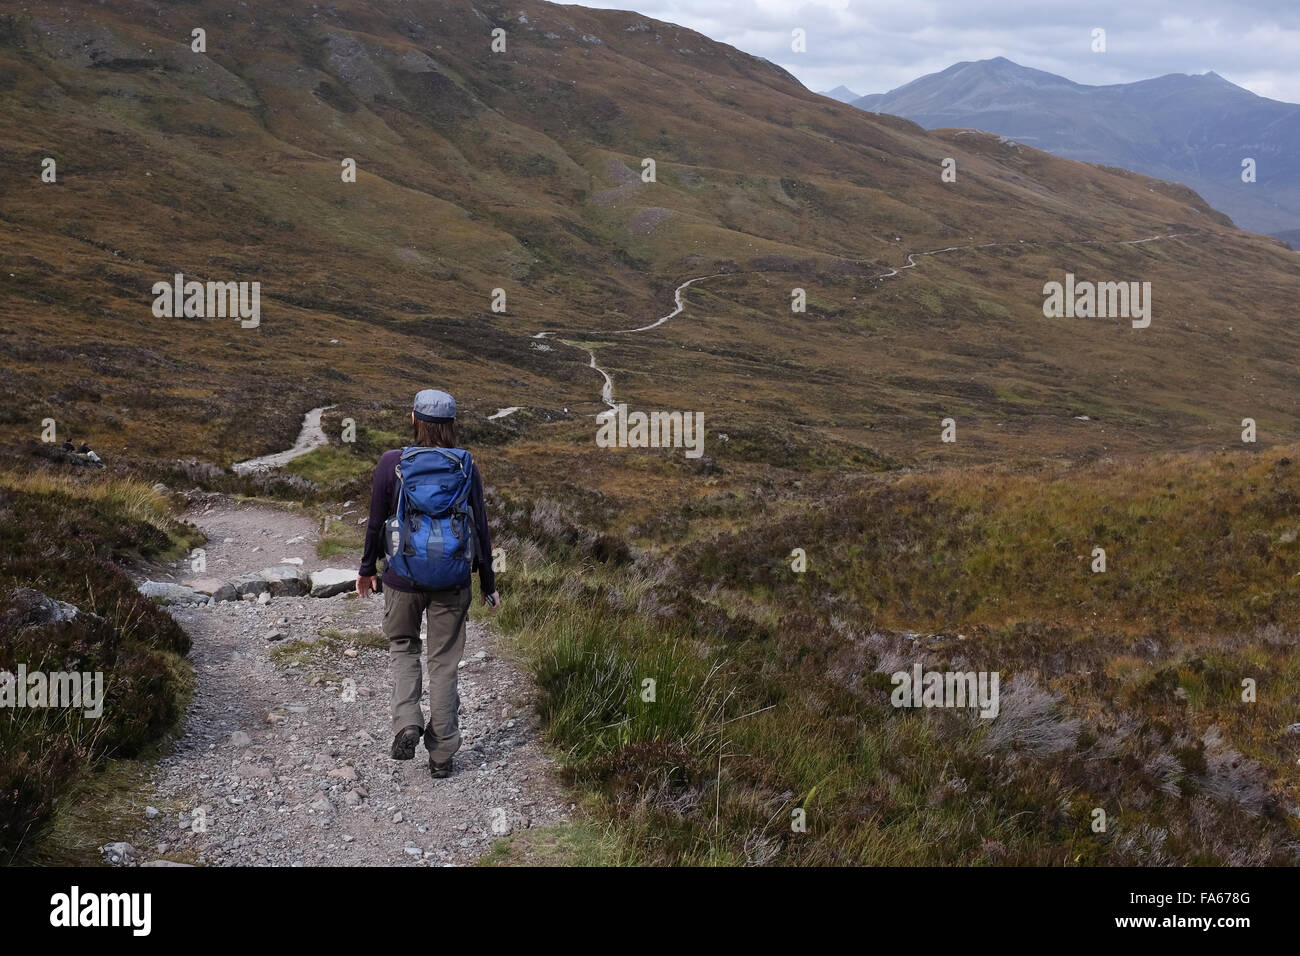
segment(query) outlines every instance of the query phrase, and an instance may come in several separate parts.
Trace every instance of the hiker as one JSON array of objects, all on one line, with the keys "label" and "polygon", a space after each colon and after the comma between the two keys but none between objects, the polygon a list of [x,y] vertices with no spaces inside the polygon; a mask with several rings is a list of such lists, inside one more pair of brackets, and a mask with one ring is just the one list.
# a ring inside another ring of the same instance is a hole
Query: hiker
[{"label": "hiker", "polygon": [[[99,455],[92,450],[88,443],[83,440],[80,446],[75,449],[75,453],[89,463],[102,466],[102,461]],[[67,442],[67,446],[71,449],[71,442]]]},{"label": "hiker", "polygon": [[[449,777],[459,745],[457,676],[472,596],[471,572],[477,570],[484,603],[495,611],[500,601],[495,585],[481,476],[468,451],[457,448],[455,399],[443,391],[424,389],[415,396],[412,418],[412,445],[383,453],[375,470],[365,548],[355,590],[364,599],[374,590],[384,593],[383,634],[389,640],[393,686],[391,702],[394,737],[390,756],[397,760],[411,760],[421,738],[428,752],[432,778]],[[421,708],[421,616],[427,617],[427,633],[430,718],[426,727]],[[376,578],[376,562],[381,554],[388,556],[382,578]]]}]

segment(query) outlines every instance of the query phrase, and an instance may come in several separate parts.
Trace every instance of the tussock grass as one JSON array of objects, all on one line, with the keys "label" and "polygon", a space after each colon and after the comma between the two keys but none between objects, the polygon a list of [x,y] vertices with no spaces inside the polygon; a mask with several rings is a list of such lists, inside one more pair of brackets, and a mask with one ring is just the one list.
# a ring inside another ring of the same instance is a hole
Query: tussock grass
[{"label": "tussock grass", "polygon": [[93,473],[68,474],[50,471],[26,471],[0,470],[0,488],[22,495],[54,497],[75,500],[97,510],[111,514],[122,520],[146,524],[162,532],[179,535],[181,530],[173,515],[173,510],[167,496],[142,481],[126,478],[103,476]]},{"label": "tussock grass", "polygon": [[[707,540],[692,539],[660,556],[630,548],[616,561],[606,534],[577,520],[580,508],[542,499],[525,508],[502,499],[508,553],[522,557],[503,577],[502,626],[517,636],[542,690],[541,713],[566,768],[639,862],[706,864],[1250,864],[1294,862],[1296,793],[1286,728],[1296,721],[1300,609],[1291,601],[1300,487],[1284,453],[1157,457],[1140,462],[949,470],[862,479],[831,501],[786,502]],[[893,708],[889,674],[918,660],[928,670],[995,670],[1001,675],[1001,713],[992,721],[961,711]],[[808,547],[811,570],[796,576],[786,560],[792,545]],[[1110,543],[1105,576],[1090,571],[1092,543]],[[1242,701],[1244,677],[1257,681],[1256,701]],[[1096,809],[1107,812],[1107,831],[1093,831]],[[655,679],[656,701],[642,699],[646,678]]]}]

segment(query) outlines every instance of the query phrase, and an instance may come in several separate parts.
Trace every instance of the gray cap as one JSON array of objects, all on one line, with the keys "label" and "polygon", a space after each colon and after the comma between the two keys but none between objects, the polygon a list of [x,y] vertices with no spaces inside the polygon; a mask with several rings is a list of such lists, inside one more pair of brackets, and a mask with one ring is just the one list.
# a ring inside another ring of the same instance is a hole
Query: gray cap
[{"label": "gray cap", "polygon": [[416,418],[424,421],[438,423],[448,423],[454,420],[456,415],[456,404],[454,398],[448,393],[434,389],[423,389],[415,397],[413,411]]}]

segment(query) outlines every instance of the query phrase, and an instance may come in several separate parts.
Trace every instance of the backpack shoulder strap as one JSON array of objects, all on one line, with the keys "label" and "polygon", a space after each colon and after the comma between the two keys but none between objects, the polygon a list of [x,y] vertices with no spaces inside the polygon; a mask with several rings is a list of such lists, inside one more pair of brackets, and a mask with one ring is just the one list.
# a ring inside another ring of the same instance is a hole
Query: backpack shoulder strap
[{"label": "backpack shoulder strap", "polygon": [[401,449],[395,465],[395,471],[396,481],[393,487],[391,506],[392,515],[398,515],[403,511],[404,489],[402,466],[410,446],[405,446]]},{"label": "backpack shoulder strap", "polygon": [[448,452],[448,456],[456,460],[460,469],[462,478],[462,486],[453,503],[453,507],[459,509],[464,507],[471,494],[473,486],[472,480],[474,464],[470,452],[462,449],[456,449],[462,453],[454,456]]}]

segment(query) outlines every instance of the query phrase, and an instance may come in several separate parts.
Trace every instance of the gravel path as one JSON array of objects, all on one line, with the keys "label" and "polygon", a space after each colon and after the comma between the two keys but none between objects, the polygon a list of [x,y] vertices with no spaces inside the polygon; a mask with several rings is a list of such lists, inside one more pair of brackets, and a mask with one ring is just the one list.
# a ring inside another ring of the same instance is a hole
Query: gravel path
[{"label": "gravel path", "polygon": [[[496,651],[497,637],[490,629],[471,622],[460,677],[462,746],[451,778],[432,780],[422,745],[414,761],[398,762],[390,758],[388,653],[379,637],[383,596],[362,600],[351,594],[331,598],[279,597],[264,606],[247,600],[169,609],[194,640],[190,657],[197,674],[196,693],[174,753],[158,762],[154,808],[158,811],[133,838],[143,858],[164,856],[210,865],[419,865],[472,863],[505,833],[566,820],[572,806],[541,749],[529,678]],[[213,497],[199,501],[185,516],[208,534],[206,575],[227,578],[279,564],[282,558],[301,558],[303,569],[357,566],[356,554],[317,559],[315,522],[293,511]],[[154,580],[186,580],[188,565],[150,571]],[[342,517],[356,522],[359,511]]]},{"label": "gravel path", "polygon": [[233,464],[230,469],[236,474],[243,475],[258,472],[270,471],[329,443],[322,427],[322,416],[324,411],[335,406],[325,406],[309,410],[305,415],[300,433],[293,447],[283,451]]}]

